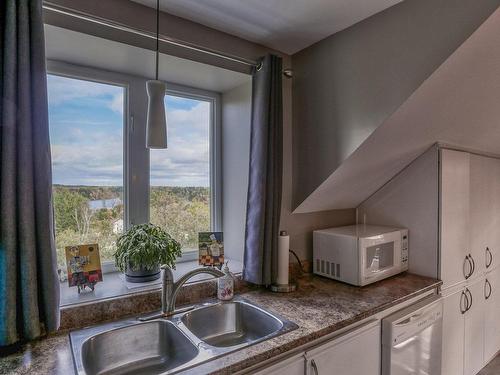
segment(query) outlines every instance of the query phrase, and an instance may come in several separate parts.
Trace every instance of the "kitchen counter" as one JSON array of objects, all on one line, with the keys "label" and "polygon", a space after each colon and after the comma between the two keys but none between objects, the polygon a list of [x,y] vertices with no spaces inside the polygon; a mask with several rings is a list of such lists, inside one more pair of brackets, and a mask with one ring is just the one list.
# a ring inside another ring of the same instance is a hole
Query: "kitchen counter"
[{"label": "kitchen counter", "polygon": [[[285,294],[272,293],[264,289],[254,290],[239,295],[245,299],[297,324],[299,328],[285,334],[229,354],[185,371],[181,374],[230,374],[244,369],[289,351],[369,317],[377,313],[440,286],[440,281],[425,277],[404,273],[362,288],[351,286],[321,277],[310,275],[300,278],[297,292]],[[0,359],[0,374],[27,374],[40,375],[45,374],[64,375],[73,373],[73,365],[68,334],[60,334],[29,344],[18,352]]]}]

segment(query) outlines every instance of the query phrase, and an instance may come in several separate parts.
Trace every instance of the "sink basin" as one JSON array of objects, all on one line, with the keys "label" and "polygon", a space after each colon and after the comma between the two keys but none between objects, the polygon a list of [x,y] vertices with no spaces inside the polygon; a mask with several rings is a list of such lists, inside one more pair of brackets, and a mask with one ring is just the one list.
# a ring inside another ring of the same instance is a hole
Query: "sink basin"
[{"label": "sink basin", "polygon": [[198,355],[198,348],[178,329],[171,322],[162,320],[127,326],[100,333],[83,342],[81,349],[81,357],[84,370],[87,375],[150,374],[162,373],[188,362]]},{"label": "sink basin", "polygon": [[77,375],[118,375],[131,374],[138,375],[155,374],[170,375],[185,371],[197,365],[256,343],[285,333],[297,328],[296,324],[285,319],[280,318],[244,300],[240,299],[230,302],[219,302],[209,305],[202,305],[189,312],[177,314],[166,319],[160,318],[142,323],[135,319],[128,319],[94,326],[71,332],[70,339],[75,367]]},{"label": "sink basin", "polygon": [[186,313],[181,320],[185,327],[201,340],[214,347],[231,347],[243,344],[249,344],[266,338],[274,334],[282,329],[283,325],[282,321],[258,307],[242,301],[236,301],[234,302],[222,303],[199,308],[199,309]]}]

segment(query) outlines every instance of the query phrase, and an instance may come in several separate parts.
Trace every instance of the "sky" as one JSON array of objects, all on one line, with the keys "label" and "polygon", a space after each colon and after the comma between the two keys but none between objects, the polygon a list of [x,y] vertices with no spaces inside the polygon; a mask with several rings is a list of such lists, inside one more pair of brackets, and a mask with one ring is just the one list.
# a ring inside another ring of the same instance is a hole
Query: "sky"
[{"label": "sky", "polygon": [[[123,87],[57,76],[48,75],[49,117],[54,184],[77,185],[123,186],[123,95],[124,91]],[[150,158],[151,186],[209,186],[209,124],[210,104],[207,102],[166,95],[168,134],[168,150],[151,150]]]}]

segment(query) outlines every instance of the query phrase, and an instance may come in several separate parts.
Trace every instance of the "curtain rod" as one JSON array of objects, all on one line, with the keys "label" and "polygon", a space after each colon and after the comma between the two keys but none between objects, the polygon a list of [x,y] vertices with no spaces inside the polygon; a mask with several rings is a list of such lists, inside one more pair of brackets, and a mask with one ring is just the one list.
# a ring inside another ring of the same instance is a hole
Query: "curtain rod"
[{"label": "curtain rod", "polygon": [[[114,29],[131,33],[152,39],[156,39],[156,34],[128,26],[118,22],[112,21],[93,15],[84,12],[78,11],[52,3],[49,1],[43,1],[43,9],[75,18],[87,21]],[[259,67],[260,63],[251,60],[228,54],[194,44],[169,37],[164,36],[160,34],[159,38],[161,42],[198,52],[241,64],[251,67]]]}]

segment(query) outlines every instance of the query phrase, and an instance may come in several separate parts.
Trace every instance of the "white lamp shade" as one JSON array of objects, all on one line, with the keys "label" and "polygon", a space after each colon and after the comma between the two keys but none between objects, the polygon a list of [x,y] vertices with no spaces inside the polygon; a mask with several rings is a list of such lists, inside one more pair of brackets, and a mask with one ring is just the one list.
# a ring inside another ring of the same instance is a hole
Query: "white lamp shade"
[{"label": "white lamp shade", "polygon": [[149,148],[158,149],[167,148],[167,127],[164,100],[166,89],[166,85],[163,81],[155,80],[150,80],[146,82],[148,98],[147,125],[146,132],[146,147]]}]

